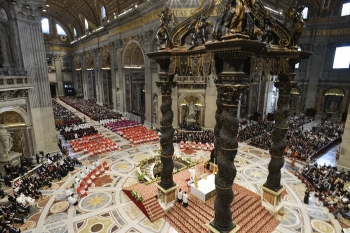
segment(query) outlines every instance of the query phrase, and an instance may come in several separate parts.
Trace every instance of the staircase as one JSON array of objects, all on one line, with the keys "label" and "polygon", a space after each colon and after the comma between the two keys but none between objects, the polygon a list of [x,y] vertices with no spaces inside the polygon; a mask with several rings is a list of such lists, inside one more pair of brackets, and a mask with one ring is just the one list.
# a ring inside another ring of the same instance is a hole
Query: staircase
[{"label": "staircase", "polygon": [[[251,233],[268,233],[273,231],[280,222],[272,216],[261,204],[261,200],[260,196],[237,185],[234,185],[235,195],[234,200],[231,204],[232,218],[235,223],[240,226],[240,230],[237,232],[244,233],[248,232]],[[165,218],[170,224],[174,228],[179,232],[190,233],[208,233],[208,228],[204,225],[214,218],[214,198],[204,203],[196,199],[192,198],[189,203],[189,205],[186,209],[177,202],[172,209],[167,213]]]},{"label": "staircase", "polygon": [[148,200],[142,202],[148,214],[150,221],[153,222],[160,218],[164,217],[165,214],[161,206],[159,205],[157,197],[153,197],[155,198],[146,199]]}]

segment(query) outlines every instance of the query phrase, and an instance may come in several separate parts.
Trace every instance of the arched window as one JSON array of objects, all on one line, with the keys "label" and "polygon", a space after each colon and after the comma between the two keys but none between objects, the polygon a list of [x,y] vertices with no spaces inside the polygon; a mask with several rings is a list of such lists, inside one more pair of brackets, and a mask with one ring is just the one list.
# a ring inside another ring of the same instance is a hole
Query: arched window
[{"label": "arched window", "polygon": [[88,32],[89,30],[89,25],[87,19],[86,21],[86,17],[84,20],[85,26],[85,32]]},{"label": "arched window", "polygon": [[45,34],[50,34],[50,32],[49,19],[47,18],[42,18],[41,22],[42,26],[42,32]]},{"label": "arched window", "polygon": [[60,36],[67,36],[67,35],[63,28],[58,24],[56,24],[57,34]]},{"label": "arched window", "polygon": [[102,22],[105,22],[107,20],[106,11],[105,7],[103,5],[101,8],[101,16]]},{"label": "arched window", "polygon": [[343,16],[350,15],[350,2],[346,3],[344,3],[342,9],[341,16]]},{"label": "arched window", "polygon": [[73,28],[74,38],[78,37],[77,36],[77,33],[75,28]]},{"label": "arched window", "polygon": [[308,19],[308,7],[305,7],[303,11],[302,10],[302,15],[303,19]]}]

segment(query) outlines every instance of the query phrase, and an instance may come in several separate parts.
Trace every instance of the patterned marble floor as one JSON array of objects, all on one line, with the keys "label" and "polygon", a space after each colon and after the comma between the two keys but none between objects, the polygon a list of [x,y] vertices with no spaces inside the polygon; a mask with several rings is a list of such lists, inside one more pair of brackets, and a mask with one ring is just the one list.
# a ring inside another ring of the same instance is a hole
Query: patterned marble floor
[{"label": "patterned marble floor", "polygon": [[[43,207],[37,220],[37,224],[32,224],[31,229],[23,231],[27,233],[35,233],[39,232],[48,233],[97,232],[101,233],[108,232],[139,232],[143,233],[152,232],[173,233],[177,232],[163,218],[151,223],[129,198],[120,190],[137,182],[137,165],[141,160],[155,155],[159,147],[157,143],[150,143],[134,146],[110,131],[99,127],[103,134],[114,138],[122,146],[121,150],[106,153],[100,157],[100,161],[107,161],[110,167],[103,176],[97,179],[89,189],[88,195],[80,200],[77,206],[69,206],[63,194],[64,189],[70,186],[78,173],[74,173],[54,189],[45,192],[49,199]],[[307,233],[315,232],[334,233],[340,232],[340,224],[325,208],[314,205],[312,200],[310,206],[302,203],[305,187],[290,171],[291,169],[287,161],[282,171],[282,183],[286,188],[286,192],[283,198],[283,202],[285,206],[285,213],[280,224],[273,233],[290,233],[294,232]],[[240,143],[238,153],[235,159],[237,170],[236,183],[261,195],[260,185],[265,182],[268,172],[267,167],[270,159],[267,151],[259,149]],[[175,145],[175,155],[193,159],[209,158],[211,153],[204,151],[197,151],[191,154],[182,153],[177,145]],[[91,161],[80,154],[79,158],[85,166]],[[93,125],[97,125],[97,122],[89,121]],[[82,117],[80,112],[75,113]]]}]

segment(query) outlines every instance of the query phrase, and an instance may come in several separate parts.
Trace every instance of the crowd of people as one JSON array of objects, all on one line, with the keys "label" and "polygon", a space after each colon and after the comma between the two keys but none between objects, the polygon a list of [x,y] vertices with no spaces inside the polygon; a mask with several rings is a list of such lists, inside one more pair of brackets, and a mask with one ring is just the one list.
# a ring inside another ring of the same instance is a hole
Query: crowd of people
[{"label": "crowd of people", "polygon": [[[320,124],[314,127],[310,130],[306,129],[305,131],[303,128],[303,122],[298,119],[289,122],[290,128],[287,132],[286,136],[287,146],[285,152],[287,156],[294,156],[298,158],[307,159],[312,159],[315,155],[319,151],[330,143],[334,141],[340,137],[343,133],[344,129],[344,123],[336,123],[328,121]],[[249,143],[250,145],[267,150],[272,144],[271,136],[271,132],[266,132],[251,139]]]},{"label": "crowd of people", "polygon": [[67,126],[62,129],[61,129],[60,133],[64,138],[66,141],[69,140],[81,138],[84,136],[88,136],[97,134],[98,132],[94,127],[87,124],[82,124],[78,125],[72,124],[74,125]]},{"label": "crowd of people", "polygon": [[248,125],[244,128],[240,129],[237,136],[237,141],[240,142],[246,141],[250,139],[266,132],[268,132],[272,130],[274,125],[273,123],[264,121],[262,121]]},{"label": "crowd of people", "polygon": [[66,108],[61,105],[54,100],[52,100],[54,116],[55,119],[61,119],[64,121],[61,123],[66,125],[69,124],[80,124],[82,123],[82,119],[81,119],[76,115],[70,111]]},{"label": "crowd of people", "polygon": [[104,106],[102,106],[98,105],[94,99],[89,99],[87,100],[83,98],[79,98],[70,96],[59,97],[62,101],[80,111],[91,118],[92,119],[96,121],[107,119],[117,119],[122,117],[122,114],[116,112]]},{"label": "crowd of people", "polygon": [[205,130],[196,132],[184,131],[177,131],[177,129],[174,133],[174,137],[173,142],[180,143],[178,142],[185,141],[183,142],[190,141],[199,143],[200,142],[203,144],[209,143],[213,143],[214,141],[214,131],[212,130]]},{"label": "crowd of people", "polygon": [[[42,196],[41,190],[45,188],[50,188],[54,179],[61,180],[61,178],[67,176],[70,171],[74,170],[74,166],[82,164],[76,158],[64,157],[60,153],[55,154],[46,154],[47,162],[40,164],[34,170],[30,165],[25,172],[21,172],[19,165],[15,165],[9,162],[4,165],[5,170],[4,181],[5,185],[13,189],[13,194],[5,193],[3,189],[0,189],[0,198],[7,198],[10,204],[0,205],[0,231],[5,230],[2,232],[20,232],[20,229],[13,228],[13,223],[24,223],[24,217],[30,213],[31,206],[33,206],[36,200],[40,199]],[[38,158],[36,162],[40,162]]]},{"label": "crowd of people", "polygon": [[[308,164],[300,170],[302,175],[313,187],[315,191],[314,196],[313,202],[317,205],[323,206],[327,206],[332,213],[339,219],[341,216],[347,219],[350,219],[350,212],[349,208],[350,200],[350,190],[345,188],[345,183],[350,181],[350,173],[344,170],[340,171],[336,167],[332,167],[326,164],[322,165],[316,163],[311,165]],[[310,191],[308,188],[305,193],[304,202],[305,204],[309,204]]]}]

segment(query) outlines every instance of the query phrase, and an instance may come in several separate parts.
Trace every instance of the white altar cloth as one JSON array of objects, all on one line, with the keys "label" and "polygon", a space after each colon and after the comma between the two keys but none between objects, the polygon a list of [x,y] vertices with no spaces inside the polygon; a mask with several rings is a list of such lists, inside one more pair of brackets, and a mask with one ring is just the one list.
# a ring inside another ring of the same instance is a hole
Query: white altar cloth
[{"label": "white altar cloth", "polygon": [[212,197],[216,195],[212,193],[215,192],[215,176],[216,175],[212,174],[208,176],[207,177],[206,179],[202,179],[198,181],[198,188],[195,187],[194,183],[191,184],[190,192],[199,199],[204,202],[211,198]]}]

